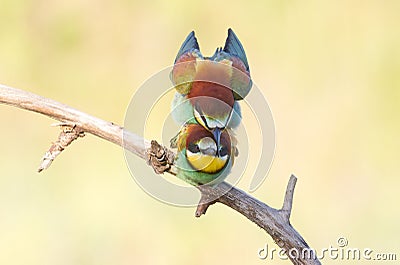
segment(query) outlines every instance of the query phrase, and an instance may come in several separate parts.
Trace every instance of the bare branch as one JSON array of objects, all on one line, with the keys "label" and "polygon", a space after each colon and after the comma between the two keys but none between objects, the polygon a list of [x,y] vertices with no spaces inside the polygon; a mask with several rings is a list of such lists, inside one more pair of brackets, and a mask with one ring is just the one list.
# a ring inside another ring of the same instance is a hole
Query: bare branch
[{"label": "bare branch", "polygon": [[39,174],[42,170],[43,170],[47,169],[58,155],[70,144],[75,140],[80,137],[84,137],[84,132],[79,128],[78,128],[74,125],[69,125],[65,123],[58,123],[60,124],[55,124],[59,126],[60,126],[62,130],[58,137],[57,141],[53,143],[49,149],[44,155],[42,159],[42,161],[38,169]]},{"label": "bare branch", "polygon": [[124,131],[122,127],[95,117],[58,102],[29,92],[14,88],[9,87],[4,85],[0,85],[0,103],[11,105],[23,109],[40,113],[56,120],[70,124],[74,124],[83,131],[92,134],[110,142],[114,143],[125,148],[136,155],[144,159],[146,158],[146,149],[150,146],[150,142],[128,131]]},{"label": "bare branch", "polygon": [[[167,172],[176,175],[175,169],[173,165],[173,152],[154,141],[151,143],[136,135],[123,129],[122,127],[79,111],[66,105],[57,102],[22,90],[0,85],[0,103],[6,104],[23,109],[40,113],[66,124],[74,124],[76,132],[72,138],[84,132],[92,134],[122,147],[148,161],[157,173]],[[296,177],[292,175],[289,181],[282,209],[278,210],[273,208],[225,182],[214,187],[206,186],[201,186],[202,199],[196,212],[196,216],[204,214],[210,205],[215,202],[219,202],[231,208],[246,217],[267,232],[280,247],[290,254],[293,249],[299,256],[287,255],[293,264],[320,264],[318,258],[301,255],[304,250],[309,250],[309,246],[297,231],[291,226],[289,219],[292,206],[294,189],[296,182]],[[54,149],[64,149],[72,140],[65,140],[59,139],[60,144],[54,144]],[[206,200],[211,203],[202,203]]]},{"label": "bare branch", "polygon": [[284,199],[283,205],[281,211],[284,216],[285,219],[289,220],[292,209],[293,199],[294,191],[297,180],[297,178],[293,175],[291,175],[291,176],[288,183]]}]

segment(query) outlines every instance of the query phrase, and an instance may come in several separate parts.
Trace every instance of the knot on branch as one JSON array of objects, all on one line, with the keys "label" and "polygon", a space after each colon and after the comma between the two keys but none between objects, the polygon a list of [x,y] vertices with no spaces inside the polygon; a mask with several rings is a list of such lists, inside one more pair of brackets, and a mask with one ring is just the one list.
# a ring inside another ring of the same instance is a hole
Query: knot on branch
[{"label": "knot on branch", "polygon": [[150,148],[148,148],[146,152],[147,162],[153,169],[157,174],[161,174],[165,172],[170,170],[174,163],[174,159],[175,157],[174,153],[167,148],[161,145],[156,141],[152,139]]}]

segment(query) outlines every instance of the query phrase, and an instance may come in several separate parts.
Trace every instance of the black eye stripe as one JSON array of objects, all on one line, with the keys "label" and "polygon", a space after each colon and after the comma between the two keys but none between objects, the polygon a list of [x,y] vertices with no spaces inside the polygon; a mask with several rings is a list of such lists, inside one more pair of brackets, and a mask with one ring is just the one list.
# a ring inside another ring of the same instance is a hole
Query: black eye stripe
[{"label": "black eye stripe", "polygon": [[188,148],[189,151],[193,153],[197,153],[200,152],[199,146],[197,144],[193,143],[189,143]]},{"label": "black eye stripe", "polygon": [[228,153],[228,149],[225,147],[221,147],[219,151],[219,154],[221,157],[227,155]]},{"label": "black eye stripe", "polygon": [[202,119],[206,127],[209,128],[208,124],[207,123],[206,119],[204,115],[201,115],[201,119]]},{"label": "black eye stripe", "polygon": [[208,126],[205,116],[202,111],[201,108],[198,107],[198,105],[197,103],[194,107],[196,111],[197,111],[200,116],[200,117],[204,123],[207,128],[208,128]]}]

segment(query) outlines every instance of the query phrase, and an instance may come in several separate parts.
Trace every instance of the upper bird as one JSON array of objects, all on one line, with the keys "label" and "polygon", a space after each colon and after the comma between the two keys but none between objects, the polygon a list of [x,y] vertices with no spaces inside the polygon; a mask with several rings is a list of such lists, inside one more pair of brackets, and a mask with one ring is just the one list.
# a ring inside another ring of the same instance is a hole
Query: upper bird
[{"label": "upper bird", "polygon": [[224,48],[217,48],[213,56],[209,57],[204,57],[201,53],[194,31],[191,32],[183,43],[176,58],[171,74],[171,79],[177,92],[174,99],[172,107],[172,114],[175,120],[181,124],[192,123],[198,123],[213,134],[217,145],[220,145],[221,132],[226,128],[234,128],[238,126],[241,120],[240,106],[237,101],[243,99],[250,91],[252,84],[249,67],[246,55],[241,43],[235,34],[232,29],[228,29],[228,36],[225,43]]}]

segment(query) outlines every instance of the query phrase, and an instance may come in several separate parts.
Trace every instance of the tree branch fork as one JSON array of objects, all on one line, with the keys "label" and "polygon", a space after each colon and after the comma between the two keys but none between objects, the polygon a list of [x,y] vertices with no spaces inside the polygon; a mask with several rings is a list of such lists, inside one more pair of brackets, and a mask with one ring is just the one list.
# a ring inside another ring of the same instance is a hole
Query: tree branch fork
[{"label": "tree branch fork", "polygon": [[[61,153],[75,140],[82,137],[86,132],[118,145],[124,148],[145,160],[154,170],[158,174],[168,173],[176,175],[174,164],[175,153],[154,141],[149,142],[117,125],[100,119],[50,99],[22,90],[0,84],[0,103],[42,114],[59,121],[52,126],[59,126],[62,130],[43,157],[37,172],[47,169],[55,159]],[[297,179],[293,174],[288,181],[282,207],[278,209],[273,208],[227,183],[223,182],[215,187],[204,185],[197,187],[201,193],[201,198],[195,213],[196,218],[205,214],[210,205],[219,202],[229,207],[243,215],[267,232],[280,248],[284,249],[286,253],[293,249],[300,253],[310,248],[300,234],[290,225],[290,217],[292,209],[294,191]],[[289,259],[295,264],[321,264],[316,257],[299,256],[295,257],[288,255]]]}]

